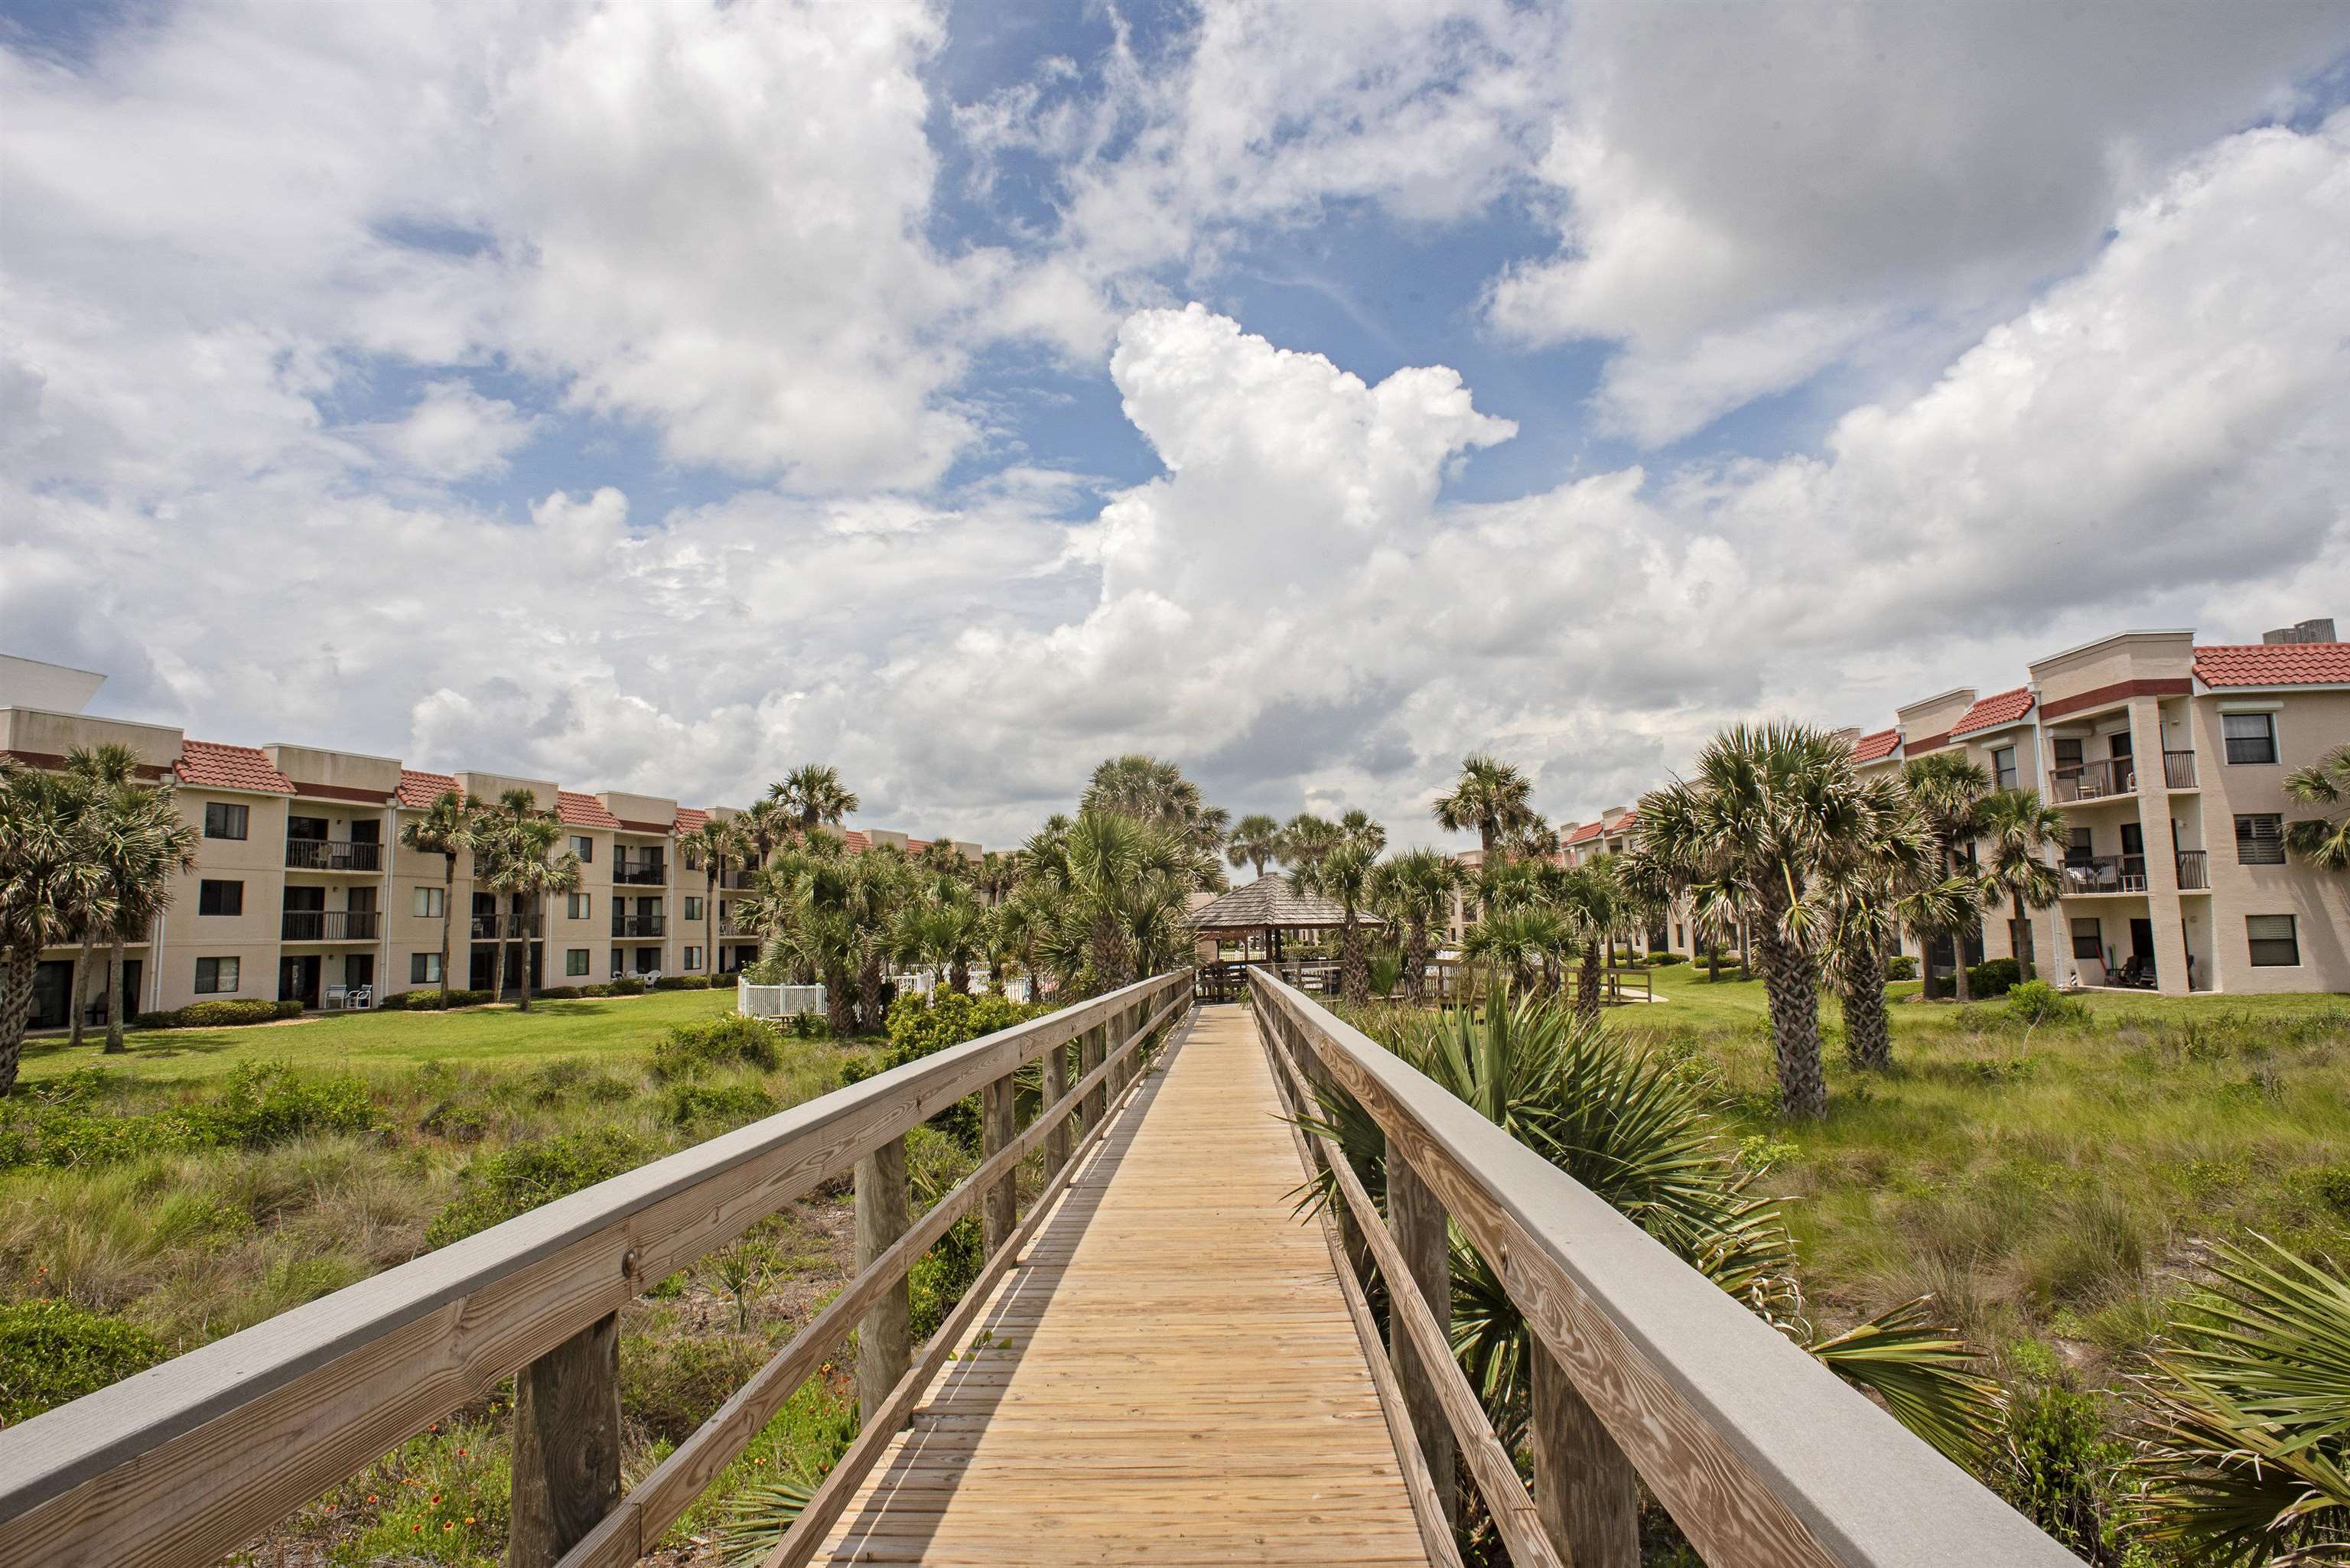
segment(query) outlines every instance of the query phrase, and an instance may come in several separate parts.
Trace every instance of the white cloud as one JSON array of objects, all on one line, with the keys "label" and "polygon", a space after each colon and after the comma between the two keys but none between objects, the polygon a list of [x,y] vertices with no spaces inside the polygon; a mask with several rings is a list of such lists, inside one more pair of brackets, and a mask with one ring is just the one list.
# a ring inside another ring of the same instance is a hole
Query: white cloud
[{"label": "white cloud", "polygon": [[[1891,317],[1920,311],[1969,336],[2022,304],[2030,287],[2085,260],[2117,206],[2142,193],[2147,178],[2220,131],[2290,103],[2292,81],[2350,44],[2339,8],[2317,4],[2236,8],[2194,5],[1891,6],[1850,3],[1712,10],[1700,27],[1672,8],[1597,5],[1577,12],[1541,179],[1559,198],[1564,250],[1497,278],[1488,313],[1499,331],[1531,343],[1594,337],[1624,345],[1600,391],[1600,411],[1641,441],[1669,441],[1762,393],[1783,389],[1866,348]],[[1926,332],[1909,346],[1937,348],[1948,337]]]},{"label": "white cloud", "polygon": [[529,441],[541,422],[506,400],[483,397],[463,379],[432,381],[401,420],[382,429],[376,440],[398,462],[426,479],[450,481],[503,472],[512,454]]}]

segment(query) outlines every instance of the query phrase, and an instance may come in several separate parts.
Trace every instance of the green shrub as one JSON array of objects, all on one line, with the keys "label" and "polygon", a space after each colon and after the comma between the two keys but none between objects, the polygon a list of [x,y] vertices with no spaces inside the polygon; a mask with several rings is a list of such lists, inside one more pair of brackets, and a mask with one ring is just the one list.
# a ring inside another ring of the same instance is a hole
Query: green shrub
[{"label": "green shrub", "polygon": [[463,1190],[430,1225],[425,1237],[428,1247],[439,1247],[472,1235],[555,1199],[635,1168],[657,1152],[638,1136],[618,1127],[602,1127],[513,1146],[500,1152],[476,1157],[460,1175]]},{"label": "green shrub", "polygon": [[2319,1199],[2338,1215],[2350,1218],[2350,1166],[2334,1166],[2321,1168],[2313,1174],[2313,1187]]},{"label": "green shrub", "polygon": [[1886,959],[1884,966],[1885,976],[1888,981],[1910,981],[1918,977],[1918,962],[1914,956],[1907,954],[1895,954]]},{"label": "green shrub", "polygon": [[650,1066],[654,1078],[663,1080],[689,1076],[714,1065],[747,1066],[771,1072],[780,1064],[780,1031],[764,1021],[730,1013],[703,1023],[675,1026],[655,1048]]},{"label": "green shrub", "polygon": [[299,1002],[286,1003],[263,999],[227,999],[194,1003],[173,1012],[141,1013],[133,1021],[138,1027],[161,1029],[230,1027],[268,1023],[282,1017],[298,1015],[302,1010]]},{"label": "green shrub", "polygon": [[2015,985],[2007,994],[2006,1006],[2011,1014],[2031,1024],[2074,1024],[2086,1023],[2091,1015],[2085,1003],[2078,999],[2066,996],[2046,981],[2035,979]]},{"label": "green shrub", "polygon": [[1371,956],[1367,962],[1369,990],[1373,995],[1384,997],[1392,994],[1402,978],[1403,964],[1399,956],[1389,952],[1380,952]]},{"label": "green shrub", "polygon": [[0,1425],[11,1426],[135,1374],[163,1359],[167,1352],[157,1337],[118,1318],[93,1313],[62,1301],[47,1300],[0,1305]]},{"label": "green shrub", "polygon": [[240,1064],[229,1072],[217,1099],[190,1114],[208,1142],[221,1146],[260,1149],[306,1136],[330,1133],[361,1133],[376,1128],[378,1115],[364,1085],[354,1076],[305,1076],[285,1064]]},{"label": "green shrub", "polygon": [[[384,997],[377,1003],[380,1009],[397,1011],[433,1011],[442,1007],[440,988],[428,986],[416,988]],[[484,1005],[494,999],[488,990],[452,990],[448,992],[447,1005],[452,1008]]]},{"label": "green shrub", "polygon": [[0,1169],[26,1165],[76,1169],[150,1155],[213,1147],[265,1148],[309,1135],[369,1132],[379,1125],[376,1110],[359,1080],[342,1076],[307,1077],[284,1064],[241,1064],[226,1074],[210,1098],[145,1115],[120,1112],[101,1101],[102,1075],[78,1072],[46,1088],[12,1097],[0,1122]]},{"label": "green shrub", "polygon": [[580,988],[573,986],[543,987],[534,993],[536,1000],[570,1000],[578,998],[581,994]]},{"label": "green shrub", "polygon": [[775,1107],[774,1098],[755,1083],[742,1082],[716,1085],[690,1081],[673,1085],[669,1095],[669,1119],[681,1128],[705,1118],[723,1120],[736,1126],[771,1113]]},{"label": "green shrub", "polygon": [[989,1034],[1051,1011],[1048,1006],[1024,1004],[993,994],[973,995],[941,990],[927,996],[901,996],[889,1005],[886,1026],[889,1046],[886,1066],[894,1067],[979,1037]]},{"label": "green shrub", "polygon": [[823,1013],[811,1011],[792,1015],[787,1026],[789,1034],[795,1039],[817,1041],[831,1039],[832,1033],[828,1020]]},{"label": "green shrub", "polygon": [[608,994],[615,996],[638,996],[645,993],[646,984],[643,980],[634,977],[624,977],[613,980],[609,983]]},{"label": "green shrub", "polygon": [[2059,1386],[2022,1388],[2011,1396],[1994,1487],[2015,1508],[2063,1544],[2095,1562],[2108,1562],[2108,1521],[2115,1501],[2116,1474],[2129,1449],[2108,1434],[2102,1409],[2094,1397]]},{"label": "green shrub", "polygon": [[2003,995],[2021,981],[2021,966],[2017,960],[2008,958],[1991,960],[1967,969],[1970,1000],[1987,1000]]},{"label": "green shrub", "polygon": [[911,1326],[917,1343],[935,1333],[976,1279],[984,1262],[983,1240],[976,1213],[961,1217],[931,1250],[914,1262],[909,1272]]},{"label": "green shrub", "polygon": [[608,982],[594,982],[576,988],[577,994],[583,998],[607,997],[612,994],[612,986]]},{"label": "green shrub", "polygon": [[694,1334],[663,1337],[632,1334],[622,1337],[619,1355],[621,1403],[630,1417],[653,1441],[682,1442],[764,1364],[771,1353],[764,1341],[754,1335],[705,1331]]},{"label": "green shrub", "polygon": [[710,989],[710,981],[708,977],[697,974],[665,975],[654,982],[653,990],[663,992],[670,992]]},{"label": "green shrub", "polygon": [[1659,950],[1649,953],[1643,961],[1653,967],[1667,967],[1689,961],[1684,954],[1669,950]]}]

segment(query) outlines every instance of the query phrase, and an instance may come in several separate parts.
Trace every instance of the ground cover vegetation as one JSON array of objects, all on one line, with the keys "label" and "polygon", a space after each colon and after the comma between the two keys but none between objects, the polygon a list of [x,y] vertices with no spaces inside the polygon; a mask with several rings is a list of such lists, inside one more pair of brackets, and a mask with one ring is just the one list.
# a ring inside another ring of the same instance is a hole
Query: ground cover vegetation
[{"label": "ground cover vegetation", "polygon": [[[1337,911],[1325,943],[1343,1004],[1463,1098],[1603,1194],[2095,1563],[2136,1567],[2339,1558],[2350,1513],[2350,1002],[2066,994],[2006,959],[1963,970],[1932,1000],[1893,940],[1945,940],[2052,903],[2061,813],[1947,760],[1864,781],[1832,738],[1793,725],[1725,731],[1683,780],[1642,799],[1628,854],[1568,857],[1516,767],[1476,755],[1430,812],[1439,827],[1478,835],[1479,865],[1388,842],[1367,814],[1228,816],[1167,762],[1114,757],[1016,853],[971,860],[946,844],[851,853],[841,823],[858,803],[829,767],[797,768],[748,811],[708,823],[681,851],[710,885],[748,872],[736,916],[764,940],[753,982],[823,984],[826,1012],[781,1028],[732,1017],[731,992],[609,986],[540,990],[527,1010],[458,991],[411,993],[423,1014],[252,1021],[192,1011],[109,1033],[119,1054],[34,1042],[0,1134],[0,1420],[36,1409],[777,1107],[1189,960],[1188,901],[1236,868],[1278,872]],[[847,1210],[827,1191],[644,1296],[623,1325],[631,1475],[693,1428],[846,1275]],[[93,757],[63,773],[0,779],[7,983],[43,944],[109,941],[173,855],[149,786]],[[441,1422],[287,1526],[336,1562],[489,1562],[503,1532],[504,1442],[495,1397]],[[803,1390],[674,1538],[691,1553],[766,1542],[855,1427],[843,1359]],[[402,830],[413,851],[488,864],[512,918],[525,920],[571,875],[533,805],[446,798]],[[1488,1270],[1458,1256],[1460,1350],[1505,1434],[1523,1426],[1527,1343]],[[2293,854],[2341,873],[2350,751],[2293,776]],[[918,1206],[949,1191],[976,1159],[976,1108],[957,1106],[916,1132],[909,1152]],[[965,1220],[914,1271],[917,1333],[941,1322],[980,1264],[976,1221]],[[1458,910],[1468,927],[1453,955],[1483,979],[1481,1004],[1436,1009],[1425,979]],[[1692,929],[1700,962],[1639,951],[1669,910]],[[1638,961],[1658,1001],[1610,1007]],[[1654,1561],[1682,1561],[1667,1521],[1649,1520]],[[1333,1106],[1326,1132],[1359,1142],[1365,1130]]]}]

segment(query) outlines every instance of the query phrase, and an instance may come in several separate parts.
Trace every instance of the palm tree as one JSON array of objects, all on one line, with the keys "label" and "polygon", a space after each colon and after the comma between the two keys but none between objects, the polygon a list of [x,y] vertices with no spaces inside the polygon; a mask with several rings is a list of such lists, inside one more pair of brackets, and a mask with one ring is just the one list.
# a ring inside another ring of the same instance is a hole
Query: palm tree
[{"label": "palm tree", "polygon": [[104,1052],[116,1054],[126,1050],[122,979],[128,941],[143,939],[170,904],[176,878],[194,869],[201,835],[180,813],[170,785],[145,785],[136,779],[136,757],[125,747],[109,744],[93,752],[78,749],[66,761],[68,776],[79,786],[83,805],[78,828],[84,852],[102,871],[113,916],[105,929],[110,942],[107,970],[108,1030]]},{"label": "palm tree", "polygon": [[712,817],[681,838],[679,848],[690,865],[698,861],[705,873],[705,942],[703,950],[705,969],[715,971],[715,937],[716,893],[723,880],[728,860],[748,846],[742,830],[734,824]]},{"label": "palm tree", "polygon": [[1042,1001],[1044,974],[1043,953],[1057,925],[1057,912],[1050,895],[1040,884],[1024,882],[1015,888],[995,911],[993,938],[999,952],[1012,959],[1028,979],[1029,1002]]},{"label": "palm tree", "polygon": [[1292,817],[1281,831],[1279,857],[1293,871],[1309,867],[1342,842],[1342,833],[1337,826],[1311,813],[1302,813]]},{"label": "palm tree", "polygon": [[2043,802],[2034,790],[1996,790],[1984,798],[1977,811],[1977,829],[1991,846],[1985,879],[1994,892],[2006,892],[2011,903],[2011,939],[2022,979],[2033,979],[2034,972],[2033,943],[2028,938],[2026,909],[2046,909],[2056,903],[2062,888],[2058,873],[2045,856],[2061,851],[2067,831],[2062,811]]},{"label": "palm tree", "polygon": [[1885,1069],[1891,1065],[1891,1026],[1885,998],[1884,954],[1906,922],[1926,927],[1963,918],[1966,881],[1945,884],[1933,879],[1937,842],[1899,781],[1881,777],[1866,783],[1865,824],[1835,846],[1819,877],[1828,929],[1825,956],[1839,993],[1848,1063],[1859,1069]]},{"label": "palm tree", "polygon": [[[1949,750],[1910,760],[1903,766],[1903,781],[1938,841],[1944,882],[1960,874],[1961,850],[1981,834],[1981,809],[1991,788],[1989,774],[1960,751]],[[1966,934],[1975,924],[1971,909],[1957,926],[1926,933],[1930,940],[1947,936],[1952,946],[1955,999],[1963,1004],[1970,999],[1965,951]],[[1929,945],[1929,961],[1924,965],[1925,994],[1931,999],[1934,986]]]},{"label": "palm tree", "polygon": [[1525,997],[1539,996],[1549,989],[1550,971],[1561,963],[1576,939],[1574,930],[1555,909],[1538,903],[1490,911],[1464,939],[1461,950],[1465,961],[1486,963],[1507,977],[1507,987],[1498,984],[1491,988],[1496,996],[1510,989]]},{"label": "palm tree", "polygon": [[1361,808],[1353,808],[1344,813],[1337,825],[1339,834],[1344,842],[1358,845],[1366,848],[1375,857],[1385,850],[1388,836],[1384,827]]},{"label": "palm tree", "polygon": [[847,816],[859,809],[859,798],[843,785],[835,767],[810,763],[793,771],[785,779],[770,786],[767,799],[778,804],[795,815],[803,836],[822,826],[838,826]]},{"label": "palm tree", "polygon": [[1236,868],[1245,864],[1251,866],[1254,876],[1262,878],[1268,864],[1280,858],[1282,854],[1282,836],[1280,825],[1272,815],[1259,813],[1243,816],[1233,826],[1226,846],[1228,862]]},{"label": "palm tree", "polygon": [[1549,877],[1551,902],[1565,919],[1579,953],[1574,1006],[1576,1016],[1587,1022],[1597,1019],[1602,1002],[1602,951],[1612,969],[1615,940],[1631,918],[1635,901],[1619,875],[1617,857],[1602,855]]},{"label": "palm tree", "polygon": [[1369,1000],[1367,960],[1361,918],[1365,907],[1372,901],[1376,851],[1360,841],[1346,840],[1292,873],[1289,881],[1299,891],[1325,898],[1339,905],[1342,912],[1340,980],[1342,999],[1352,1005],[1365,1005]]},{"label": "palm tree", "polygon": [[794,827],[790,807],[771,795],[754,802],[733,820],[741,835],[740,851],[749,870],[763,868],[777,847],[788,838]]},{"label": "palm tree", "polygon": [[2341,876],[2350,872],[2350,744],[2325,753],[2316,763],[2291,773],[2283,781],[2284,792],[2297,804],[2318,808],[2327,815],[2293,821],[2286,829],[2284,842],[2289,852],[2315,867]]},{"label": "palm tree", "polygon": [[1486,753],[1466,756],[1453,791],[1433,802],[1432,812],[1437,824],[1447,832],[1477,831],[1485,858],[1490,862],[1505,835],[1528,824],[1535,816],[1531,807],[1531,785],[1518,769]]},{"label": "palm tree", "polygon": [[1222,848],[1231,822],[1230,812],[1205,805],[1201,791],[1175,764],[1143,753],[1129,753],[1106,760],[1096,768],[1080,800],[1080,813],[1110,814],[1134,818],[1170,835],[1194,853],[1214,855]]},{"label": "palm tree", "polygon": [[1415,848],[1378,866],[1373,889],[1376,906],[1405,931],[1402,954],[1406,996],[1416,1002],[1423,994],[1426,971],[1430,952],[1430,929],[1446,919],[1461,882],[1461,867],[1450,857],[1432,848]]},{"label": "palm tree", "polygon": [[2130,1468],[2145,1484],[2128,1498],[2140,1538],[2179,1552],[2178,1561],[2204,1563],[2337,1563],[2350,1558],[2350,1279],[2257,1237],[2259,1247],[2222,1246],[2215,1291],[2197,1298],[2158,1344],[2149,1375],[2141,1378],[2147,1436]]},{"label": "palm tree", "polygon": [[892,949],[901,962],[934,966],[952,992],[969,994],[971,963],[986,944],[988,923],[983,911],[961,882],[939,877],[924,893],[899,910],[892,936]]},{"label": "palm tree", "polygon": [[454,879],[459,857],[471,848],[478,815],[454,789],[441,792],[419,816],[401,826],[399,844],[420,854],[437,855],[444,859],[444,877],[440,951],[440,1005],[447,1008]]},{"label": "palm tree", "polygon": [[1818,991],[1820,960],[1830,931],[1824,884],[1847,845],[1875,834],[1885,792],[1866,789],[1854,771],[1848,751],[1829,733],[1806,727],[1776,723],[1759,727],[1738,725],[1716,736],[1700,753],[1695,778],[1645,795],[1638,807],[1638,845],[1650,869],[1702,910],[1717,914],[1726,904],[1742,911],[1764,979],[1784,1116],[1811,1117],[1825,1114],[1825,1084],[1821,1066]]},{"label": "palm tree", "polygon": [[[95,953],[99,935],[114,928],[120,913],[111,877],[91,882],[73,916],[80,933],[80,949],[74,966],[70,989],[70,1046],[82,1044],[91,983],[96,978]],[[136,780],[138,764],[135,753],[119,743],[108,743],[94,750],[77,748],[68,756],[65,775],[88,811],[106,791],[128,787]],[[109,1002],[109,1013],[119,1010],[119,1003]]]},{"label": "palm tree", "polygon": [[[534,791],[517,786],[502,794],[495,805],[484,808],[473,834],[476,880],[494,893],[501,908],[495,932],[497,958],[494,997],[504,997],[508,961],[507,914],[515,915],[516,933],[526,945],[533,922],[527,917],[543,915],[545,898],[551,893],[576,890],[581,880],[580,864],[575,853],[553,854],[564,835],[556,814],[539,807]],[[532,989],[525,950],[519,979],[519,1008],[528,1012]]]},{"label": "palm tree", "polygon": [[78,830],[83,802],[70,780],[0,760],[0,1096],[12,1092],[18,1074],[24,1036],[31,1015],[39,955],[46,949],[77,937],[76,910],[88,908],[104,888],[104,872],[85,852]]}]

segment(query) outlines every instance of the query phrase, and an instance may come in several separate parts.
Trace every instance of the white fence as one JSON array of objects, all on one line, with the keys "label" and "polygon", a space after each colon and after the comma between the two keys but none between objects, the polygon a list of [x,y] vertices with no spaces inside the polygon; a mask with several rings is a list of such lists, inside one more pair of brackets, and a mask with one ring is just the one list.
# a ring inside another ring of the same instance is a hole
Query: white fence
[{"label": "white fence", "polygon": [[826,993],[823,985],[754,985],[745,981],[738,981],[738,1012],[745,1017],[779,1018],[811,1012],[821,1013],[826,1011]]}]

